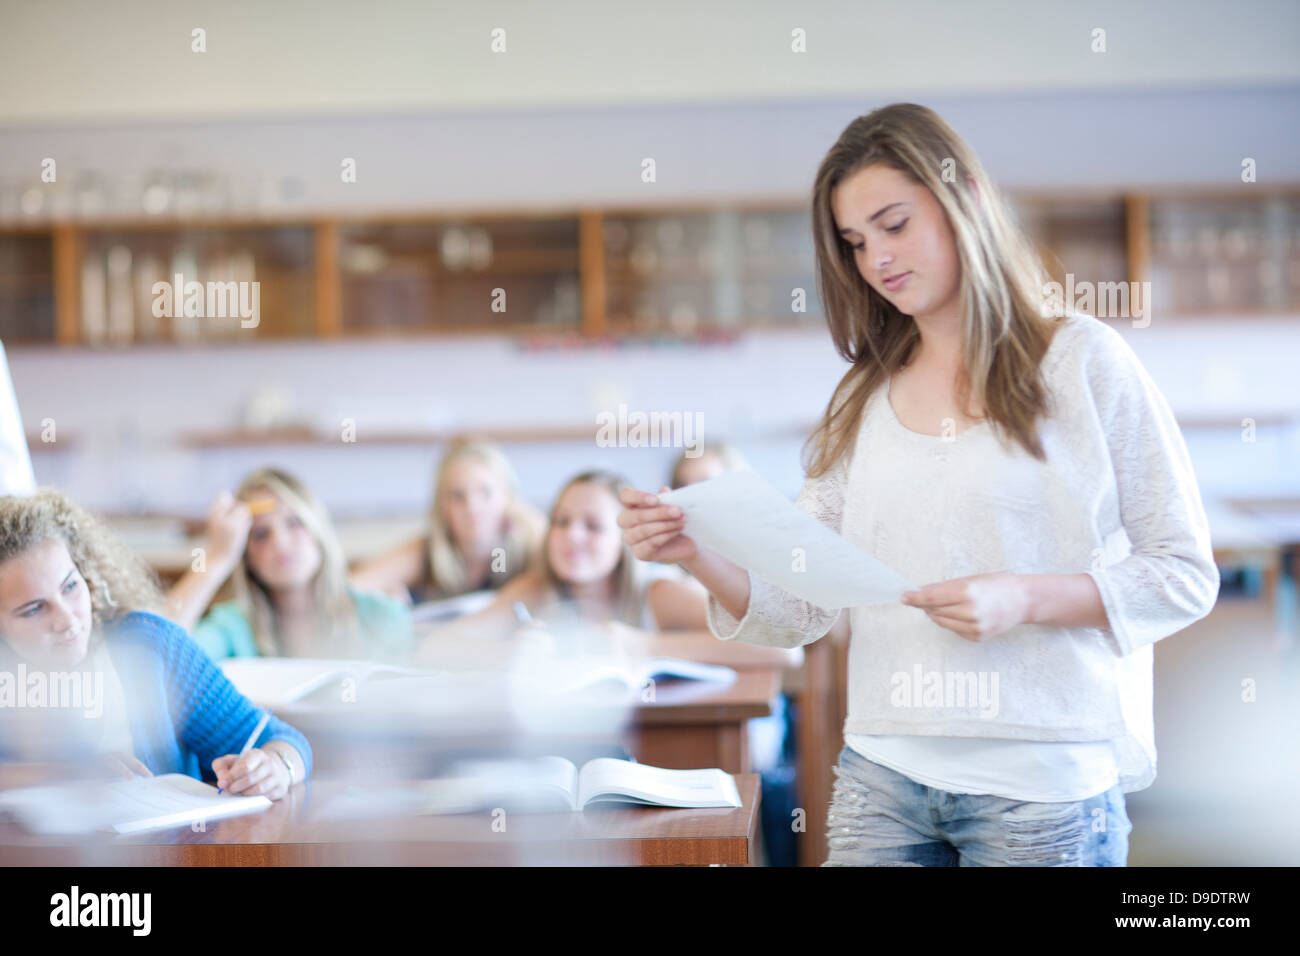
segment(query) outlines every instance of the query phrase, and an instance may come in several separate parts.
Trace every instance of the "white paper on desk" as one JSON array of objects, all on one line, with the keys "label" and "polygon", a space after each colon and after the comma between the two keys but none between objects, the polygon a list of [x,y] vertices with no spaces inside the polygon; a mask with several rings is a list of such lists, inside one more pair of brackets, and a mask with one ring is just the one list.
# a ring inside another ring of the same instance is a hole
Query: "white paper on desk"
[{"label": "white paper on desk", "polygon": [[[819,607],[831,609],[897,601],[912,585],[902,576],[801,509],[753,471],[735,471],[658,496],[661,502],[679,506],[686,518],[684,533],[702,547],[708,548],[770,582]],[[802,549],[802,570],[796,570],[796,548]]]}]

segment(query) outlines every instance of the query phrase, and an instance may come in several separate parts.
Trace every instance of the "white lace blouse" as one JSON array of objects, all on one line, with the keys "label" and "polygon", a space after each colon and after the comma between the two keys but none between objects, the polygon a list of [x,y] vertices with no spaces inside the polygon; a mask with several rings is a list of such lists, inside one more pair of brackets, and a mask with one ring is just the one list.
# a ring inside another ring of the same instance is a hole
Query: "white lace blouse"
[{"label": "white lace blouse", "polygon": [[[1088,315],[1072,314],[1063,320],[1042,363],[1054,411],[1038,425],[1047,460],[1039,462],[1017,445],[1002,447],[986,422],[948,439],[911,432],[895,416],[882,387],[867,400],[854,453],[820,478],[806,480],[796,504],[919,585],[988,572],[1061,574],[1088,573],[1098,586],[1110,626],[1099,629],[1024,624],[984,642],[971,642],[932,622],[922,610],[899,603],[852,608],[847,735],[914,735],[1042,741],[1113,741],[1124,791],[1147,787],[1156,775],[1152,707],[1152,645],[1210,613],[1220,578],[1213,558],[1206,517],[1184,441],[1167,403],[1129,346],[1115,330]],[[708,624],[718,638],[792,648],[825,636],[839,612],[814,606],[751,574],[748,612],[739,622],[710,595]],[[979,701],[961,692],[982,682],[995,698]]]}]

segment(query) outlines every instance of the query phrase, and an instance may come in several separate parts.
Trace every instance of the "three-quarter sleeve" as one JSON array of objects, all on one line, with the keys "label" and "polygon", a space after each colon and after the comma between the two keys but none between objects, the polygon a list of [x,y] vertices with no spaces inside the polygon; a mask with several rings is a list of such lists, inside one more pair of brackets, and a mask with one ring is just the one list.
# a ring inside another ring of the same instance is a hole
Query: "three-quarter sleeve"
[{"label": "three-quarter sleeve", "polygon": [[[212,760],[228,754],[238,754],[261,718],[262,712],[240,693],[210,657],[177,626],[172,625],[164,638],[163,654],[169,689],[169,704],[178,740],[198,758],[201,771],[205,777],[210,777]],[[259,747],[272,740],[282,740],[293,746],[301,756],[309,776],[312,764],[312,751],[305,737],[295,728],[273,715],[254,744]]]},{"label": "three-quarter sleeve", "polygon": [[[749,600],[745,616],[738,620],[722,606],[714,595],[708,595],[707,618],[710,630],[719,639],[764,646],[793,648],[818,640],[828,632],[840,614],[840,609],[821,608],[788,592],[749,571]],[[835,532],[841,533],[847,474],[846,456],[822,476],[806,479],[795,504]]]},{"label": "three-quarter sleeve", "polygon": [[1087,360],[1087,374],[1094,406],[1110,452],[1121,524],[1131,546],[1130,554],[1116,563],[1089,571],[1101,594],[1109,624],[1105,632],[1122,657],[1177,632],[1209,614],[1217,598],[1220,578],[1213,556],[1207,519],[1187,448],[1170,407],[1128,343],[1109,326]]}]

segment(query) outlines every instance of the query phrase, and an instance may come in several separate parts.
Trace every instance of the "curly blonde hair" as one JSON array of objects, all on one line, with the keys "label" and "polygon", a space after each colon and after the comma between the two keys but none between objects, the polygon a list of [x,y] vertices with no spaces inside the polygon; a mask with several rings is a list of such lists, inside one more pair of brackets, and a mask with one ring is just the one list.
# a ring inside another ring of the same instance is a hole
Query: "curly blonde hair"
[{"label": "curly blonde hair", "polygon": [[93,620],[98,625],[132,611],[158,612],[162,606],[162,599],[155,575],[147,565],[96,519],[56,489],[42,488],[30,496],[0,496],[0,563],[20,556],[39,544],[51,541],[61,541],[90,591]]}]

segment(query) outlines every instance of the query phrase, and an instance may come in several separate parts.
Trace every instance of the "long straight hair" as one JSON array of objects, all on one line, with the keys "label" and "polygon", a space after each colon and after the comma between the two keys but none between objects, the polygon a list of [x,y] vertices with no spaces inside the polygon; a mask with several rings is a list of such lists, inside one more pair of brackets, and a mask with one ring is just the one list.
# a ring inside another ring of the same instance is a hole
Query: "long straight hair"
[{"label": "long straight hair", "polygon": [[469,577],[464,556],[456,545],[446,515],[448,490],[447,476],[453,465],[462,460],[473,460],[489,470],[505,487],[508,499],[503,520],[499,545],[504,551],[505,572],[493,584],[501,584],[526,570],[536,557],[542,532],[542,519],[535,509],[521,497],[514,471],[504,453],[493,443],[471,438],[463,438],[454,442],[444,455],[437,470],[434,493],[429,511],[423,586],[435,597],[451,597],[465,593],[477,586]]},{"label": "long straight hair", "polygon": [[[324,505],[299,479],[279,469],[263,468],[247,476],[237,490],[236,498],[247,501],[259,494],[269,493],[287,507],[309,531],[320,551],[320,566],[311,584],[316,623],[315,632],[324,656],[341,653],[362,656],[360,624],[355,605],[347,584],[347,563],[342,547]],[[283,651],[276,616],[269,591],[248,566],[246,547],[232,576],[234,596],[249,622],[256,643],[262,656],[279,656]]]},{"label": "long straight hair", "polygon": [[[642,582],[645,571],[643,564],[632,552],[630,546],[623,539],[619,561],[610,573],[613,584],[612,593],[615,618],[626,624],[639,627],[643,612]],[[574,486],[580,484],[592,484],[602,488],[618,502],[621,490],[632,487],[623,477],[609,471],[591,470],[577,475],[568,481],[554,499],[547,522],[547,539],[553,526],[557,508],[565,493]],[[539,566],[539,578],[550,595],[563,601],[571,600],[571,587],[558,576],[550,559],[548,540],[542,548]]]},{"label": "long straight hair", "polygon": [[1013,440],[1040,461],[1045,457],[1035,422],[1049,412],[1049,395],[1039,367],[1058,324],[1044,316],[1045,269],[969,146],[936,112],[918,104],[900,103],[882,107],[851,122],[821,162],[813,188],[812,215],[818,287],[835,348],[852,366],[837,386],[818,425],[805,446],[808,476],[819,477],[852,452],[867,400],[894,373],[910,361],[921,338],[915,321],[870,287],[857,269],[851,245],[839,233],[831,205],[835,190],[849,176],[876,163],[894,169],[930,191],[943,208],[953,232],[961,269],[960,291],[963,339],[963,375],[959,376],[958,395],[964,407],[981,406],[1001,443]]}]

